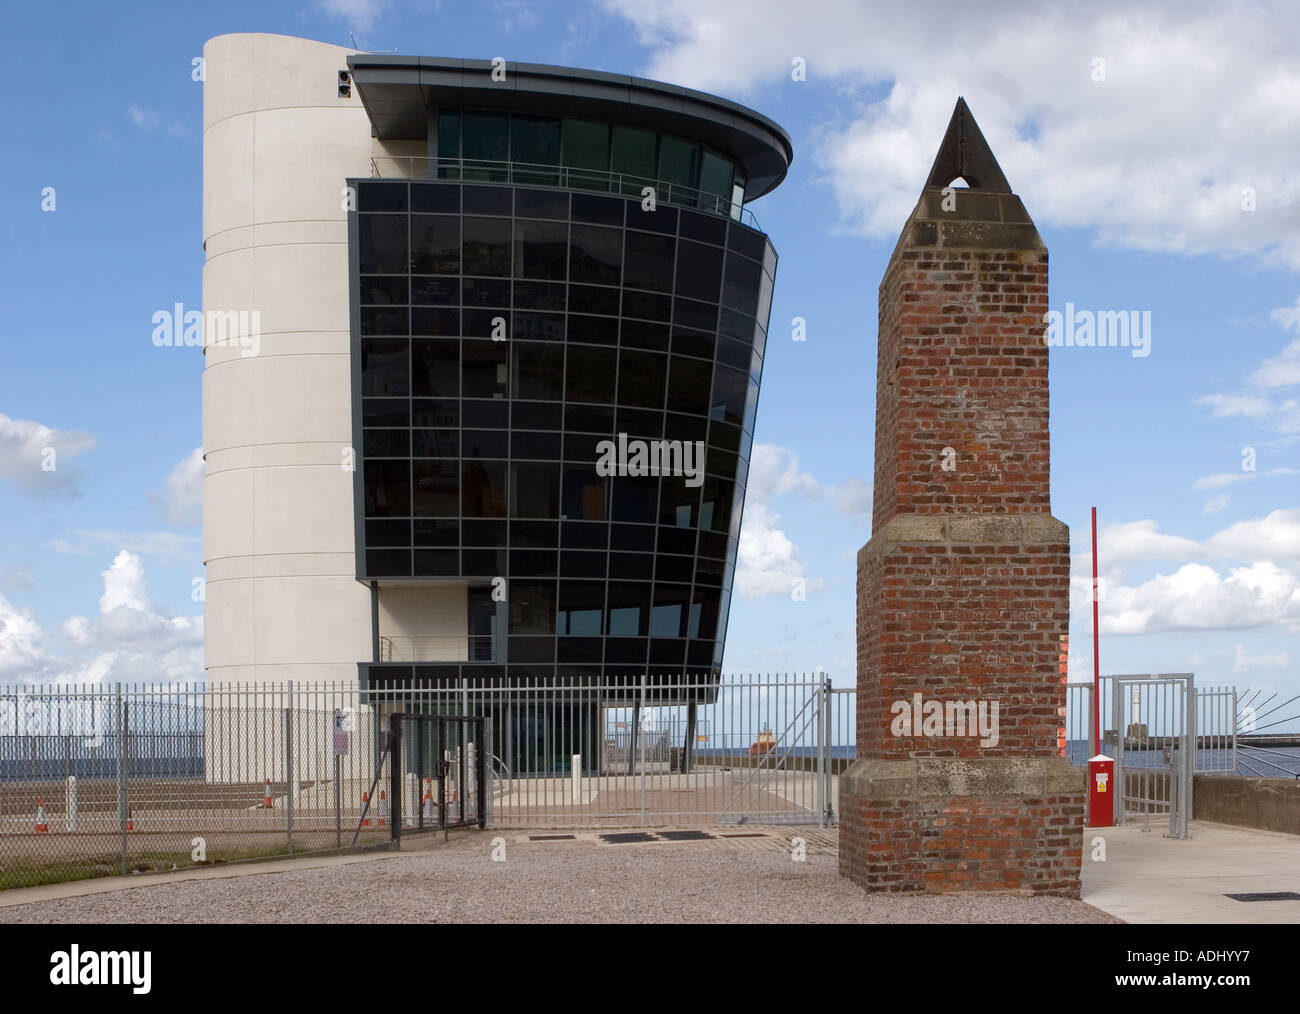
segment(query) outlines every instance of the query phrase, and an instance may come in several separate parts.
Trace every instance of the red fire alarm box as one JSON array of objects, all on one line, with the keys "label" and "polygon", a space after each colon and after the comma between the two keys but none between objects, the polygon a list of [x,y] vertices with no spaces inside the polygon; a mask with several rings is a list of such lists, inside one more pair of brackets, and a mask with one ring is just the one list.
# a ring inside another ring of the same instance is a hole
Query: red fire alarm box
[{"label": "red fire alarm box", "polygon": [[1088,826],[1094,828],[1114,826],[1114,795],[1117,790],[1114,777],[1114,760],[1104,755],[1098,755],[1088,760]]}]

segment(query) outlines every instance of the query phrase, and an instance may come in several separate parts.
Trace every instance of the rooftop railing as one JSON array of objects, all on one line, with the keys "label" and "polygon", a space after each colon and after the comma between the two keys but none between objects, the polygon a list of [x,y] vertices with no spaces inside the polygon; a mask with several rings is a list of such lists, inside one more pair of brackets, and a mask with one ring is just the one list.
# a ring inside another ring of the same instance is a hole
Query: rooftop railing
[{"label": "rooftop railing", "polygon": [[729,218],[762,233],[760,225],[751,211],[728,197],[670,182],[632,175],[568,167],[525,163],[411,156],[371,156],[372,178],[413,179],[494,183],[552,187],[643,198],[647,187],[653,189],[656,202]]},{"label": "rooftop railing", "polygon": [[380,662],[495,662],[495,638],[489,634],[460,636],[380,636]]}]

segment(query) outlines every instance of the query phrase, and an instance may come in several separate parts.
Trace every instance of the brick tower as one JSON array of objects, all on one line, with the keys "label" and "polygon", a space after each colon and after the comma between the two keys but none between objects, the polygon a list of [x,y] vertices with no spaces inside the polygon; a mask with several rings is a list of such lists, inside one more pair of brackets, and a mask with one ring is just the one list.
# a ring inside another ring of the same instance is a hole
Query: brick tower
[{"label": "brick tower", "polygon": [[[1058,659],[1069,622],[1069,529],[1050,515],[1048,353],[1043,337],[1048,300],[1048,253],[1021,201],[1013,194],[964,101],[959,100],[924,190],[900,237],[880,286],[873,535],[857,556],[857,760],[841,779],[840,871],[869,890],[916,891],[1008,890],[1078,897],[1084,804],[1084,776],[1063,757],[1065,690]],[[947,188],[959,176],[970,188]]]}]

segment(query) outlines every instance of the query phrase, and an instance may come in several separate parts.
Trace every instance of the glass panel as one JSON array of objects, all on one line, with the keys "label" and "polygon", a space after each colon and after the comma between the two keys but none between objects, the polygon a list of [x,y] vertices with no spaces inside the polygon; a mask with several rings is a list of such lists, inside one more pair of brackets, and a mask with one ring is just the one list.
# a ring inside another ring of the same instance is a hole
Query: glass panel
[{"label": "glass panel", "polygon": [[463,396],[467,398],[507,398],[509,391],[508,342],[465,340],[462,354]]},{"label": "glass panel", "polygon": [[585,465],[565,465],[563,471],[563,488],[562,517],[568,520],[604,521],[607,517],[608,479],[597,474],[594,464]]},{"label": "glass panel", "polygon": [[716,303],[719,298],[722,273],[723,252],[720,248],[682,240],[678,246],[676,270],[676,295]]},{"label": "glass panel", "polygon": [[460,271],[460,218],[456,216],[430,215],[413,215],[411,226],[411,273],[424,275],[455,274]]},{"label": "glass panel", "polygon": [[[511,118],[511,149],[510,160],[517,165],[548,166],[558,166],[560,162],[561,134],[561,120],[557,117],[547,117],[515,113]],[[528,174],[533,181],[555,183],[558,178],[556,174]],[[516,180],[526,181],[517,175]]]},{"label": "glass panel", "polygon": [[516,277],[561,280],[565,278],[567,253],[568,227],[567,223],[521,220],[515,225],[515,249],[514,268]]},{"label": "glass panel", "polygon": [[494,166],[471,167],[472,161],[502,163],[509,159],[508,130],[509,118],[507,113],[465,111],[463,115],[462,136],[463,157],[467,162],[464,179],[504,181],[507,176],[506,169]]},{"label": "glass panel", "polygon": [[676,241],[673,237],[629,231],[626,234],[626,246],[623,283],[625,287],[668,293],[672,292],[674,256]]},{"label": "glass panel", "polygon": [[459,342],[454,340],[414,340],[412,344],[412,360],[413,392],[416,397],[455,397],[459,394],[460,356]]},{"label": "glass panel", "polygon": [[439,159],[458,159],[460,155],[460,116],[458,110],[439,110],[437,125],[437,155]]},{"label": "glass panel", "polygon": [[359,270],[361,274],[386,274],[403,273],[409,270],[407,215],[361,215],[359,219]]},{"label": "glass panel", "polygon": [[474,460],[462,462],[461,482],[463,515],[467,517],[505,517],[507,501],[506,494],[506,462]]},{"label": "glass panel", "polygon": [[[725,210],[725,202],[731,200],[733,168],[731,162],[705,150],[702,154],[700,174],[699,190],[708,195],[721,196],[723,203],[721,210]],[[715,209],[717,205],[709,203],[710,210]]]},{"label": "glass panel", "polygon": [[712,373],[712,365],[702,361],[673,356],[670,366],[668,403],[668,410],[705,416],[708,412]]},{"label": "glass panel", "polygon": [[659,199],[691,207],[696,205],[695,192],[698,187],[701,150],[698,146],[668,135],[660,137],[660,179],[669,185]]},{"label": "glass panel", "polygon": [[405,396],[410,394],[410,374],[408,360],[410,341],[400,340],[365,340],[361,344],[362,367],[362,396]]},{"label": "glass panel", "polygon": [[667,357],[650,352],[643,352],[627,349],[622,352],[619,364],[618,404],[658,409],[663,407],[667,369]]},{"label": "glass panel", "polygon": [[571,346],[568,350],[566,369],[566,400],[610,404],[614,399],[616,350],[597,347]]},{"label": "glass panel", "polygon": [[607,285],[619,285],[621,280],[623,236],[621,230],[576,224],[571,228],[570,271],[570,281]]},{"label": "glass panel", "polygon": [[380,460],[364,462],[365,511],[367,517],[410,517],[410,465],[409,461]]},{"label": "glass panel", "polygon": [[557,633],[561,635],[584,636],[600,636],[603,632],[603,614],[605,602],[605,588],[603,582],[562,581],[559,588]]},{"label": "glass panel", "polygon": [[419,517],[457,517],[459,513],[459,470],[456,461],[417,460],[412,463],[413,475],[413,515]]},{"label": "glass panel", "polygon": [[610,126],[605,123],[565,118],[563,122],[562,134],[563,142],[563,164],[570,167],[592,170],[602,174],[608,171],[610,156]]},{"label": "glass panel", "polygon": [[652,477],[615,477],[613,481],[613,502],[612,517],[614,521],[654,524],[656,520],[659,488],[659,479]]},{"label": "glass panel", "polygon": [[401,276],[391,276],[389,277],[361,277],[360,282],[360,305],[407,305],[409,292],[408,278]]},{"label": "glass panel", "polygon": [[510,273],[510,242],[511,222],[505,219],[467,217],[463,218],[463,235],[462,246],[464,274],[508,277]]},{"label": "glass panel", "polygon": [[509,589],[509,634],[553,635],[555,631],[557,596],[557,587],[555,581],[511,581]]},{"label": "glass panel", "polygon": [[741,372],[722,367],[715,370],[710,410],[710,418],[734,424],[740,424],[744,418],[747,387],[749,380],[747,372]]},{"label": "glass panel", "polygon": [[564,349],[562,345],[551,343],[513,342],[512,362],[515,398],[534,400],[560,400],[563,396],[564,368]]},{"label": "glass panel", "polygon": [[[701,486],[687,486],[685,477],[666,477],[661,484],[662,491],[659,518],[660,524],[686,528],[693,527],[697,524],[701,492]],[[692,467],[698,469],[700,462],[696,451],[701,448],[691,448]]]},{"label": "glass panel", "polygon": [[646,635],[648,625],[649,587],[639,584],[611,583],[608,587],[608,597],[607,612],[608,620],[607,633],[611,636],[627,636],[634,637]]},{"label": "glass panel", "polygon": [[560,502],[560,466],[556,464],[528,462],[516,462],[511,465],[512,476],[511,485],[511,517],[558,519]]},{"label": "glass panel", "polygon": [[656,585],[653,595],[653,604],[649,632],[651,637],[682,637],[682,624],[689,596],[689,589],[685,587],[664,586]]},{"label": "glass panel", "polygon": [[612,147],[612,171],[630,178],[623,180],[622,193],[640,196],[642,186],[654,182],[656,170],[656,134],[649,131],[614,125]]},{"label": "glass panel", "polygon": [[731,518],[731,503],[735,485],[727,480],[706,476],[703,486],[700,527],[717,532],[725,532],[729,530]]},{"label": "glass panel", "polygon": [[732,254],[727,259],[722,301],[723,306],[753,316],[758,302],[761,281],[764,277],[760,264]]}]

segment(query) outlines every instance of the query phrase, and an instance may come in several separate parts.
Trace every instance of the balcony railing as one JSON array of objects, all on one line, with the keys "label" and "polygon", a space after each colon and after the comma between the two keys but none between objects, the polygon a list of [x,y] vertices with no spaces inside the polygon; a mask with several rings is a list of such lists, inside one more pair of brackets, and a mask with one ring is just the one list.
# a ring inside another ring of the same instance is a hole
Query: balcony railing
[{"label": "balcony railing", "polygon": [[413,156],[372,156],[371,161],[372,177],[498,183],[533,186],[547,186],[641,198],[645,187],[654,188],[656,202],[682,207],[732,219],[760,232],[761,228],[752,212],[727,196],[710,193],[671,182],[624,174],[568,167],[525,163]]},{"label": "balcony railing", "polygon": [[491,635],[470,635],[463,636],[380,636],[380,662],[496,662],[495,637]]}]

